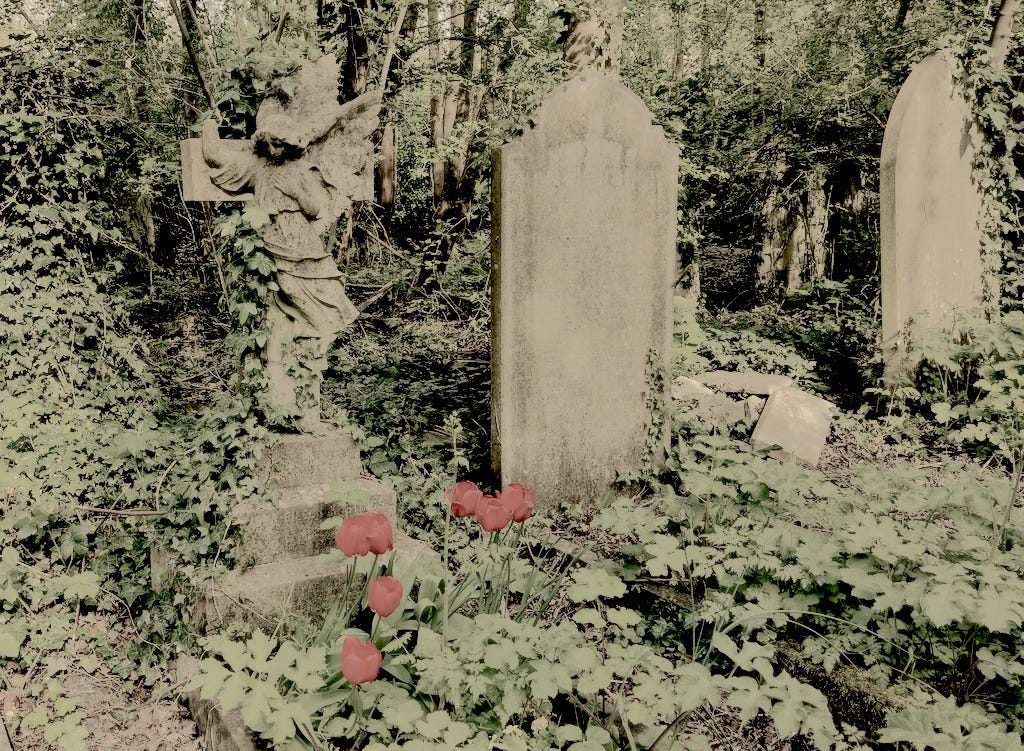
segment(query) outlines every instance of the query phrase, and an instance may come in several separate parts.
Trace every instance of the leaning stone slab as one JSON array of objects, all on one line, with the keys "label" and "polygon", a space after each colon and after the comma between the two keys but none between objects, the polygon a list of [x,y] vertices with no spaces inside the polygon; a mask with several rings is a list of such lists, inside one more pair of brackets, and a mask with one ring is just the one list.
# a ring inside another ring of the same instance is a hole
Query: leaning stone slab
[{"label": "leaning stone slab", "polygon": [[757,372],[723,371],[719,370],[705,373],[695,376],[694,380],[711,388],[727,393],[744,393],[752,395],[770,395],[779,390],[793,385],[793,379],[787,376],[771,374],[764,374]]},{"label": "leaning stone slab", "polygon": [[[981,138],[969,104],[954,79],[955,61],[949,49],[931,54],[916,66],[896,97],[885,131],[881,152],[880,195],[882,338],[886,382],[911,372],[917,365],[908,359],[908,348],[920,340],[920,328],[937,325],[955,310],[980,311],[985,297],[993,296],[994,288],[982,261],[979,221],[983,194],[972,178],[972,166]],[[914,323],[908,340],[900,334],[909,323]]]},{"label": "leaning stone slab", "polygon": [[502,480],[535,487],[538,504],[588,501],[599,497],[620,473],[640,471],[648,460],[650,423],[664,414],[652,415],[651,404],[668,406],[668,387],[649,400],[647,392],[652,370],[667,374],[671,347],[679,156],[640,98],[620,82],[590,70],[557,87],[543,102],[532,129],[494,152],[492,290],[492,463]]},{"label": "leaning stone slab", "polygon": [[758,448],[781,447],[770,455],[782,459],[792,459],[811,467],[816,467],[830,431],[831,417],[834,405],[824,399],[796,388],[792,387],[774,392],[768,399],[751,437],[751,444]]}]

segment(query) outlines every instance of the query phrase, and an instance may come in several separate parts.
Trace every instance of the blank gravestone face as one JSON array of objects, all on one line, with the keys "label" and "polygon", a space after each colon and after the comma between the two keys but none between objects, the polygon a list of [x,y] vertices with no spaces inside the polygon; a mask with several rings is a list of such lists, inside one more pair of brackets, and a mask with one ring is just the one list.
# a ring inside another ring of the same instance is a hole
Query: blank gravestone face
[{"label": "blank gravestone face", "polygon": [[940,51],[923,60],[911,73],[895,101],[884,135],[881,159],[880,199],[881,203],[881,276],[883,345],[887,380],[914,368],[898,338],[900,330],[912,319],[915,326],[935,326],[956,309],[975,310],[981,307],[986,277],[981,256],[981,233],[978,225],[982,195],[972,180],[972,164],[979,138],[969,106],[953,79],[953,60],[949,51]]},{"label": "blank gravestone face", "polygon": [[638,97],[621,84],[601,74],[589,71],[553,90],[539,110],[534,128],[494,152],[494,243],[492,265],[492,459],[504,483],[517,482],[536,487],[539,504],[597,498],[620,471],[638,470],[644,462],[651,412],[645,400],[648,352],[657,351],[657,364],[667,369],[671,338],[677,190],[677,154]]}]

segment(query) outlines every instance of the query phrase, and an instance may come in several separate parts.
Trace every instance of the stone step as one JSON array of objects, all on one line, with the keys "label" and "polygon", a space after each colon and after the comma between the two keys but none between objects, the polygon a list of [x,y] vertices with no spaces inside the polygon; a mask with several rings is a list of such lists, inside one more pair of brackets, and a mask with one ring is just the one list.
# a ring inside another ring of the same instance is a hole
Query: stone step
[{"label": "stone step", "polygon": [[385,514],[397,529],[396,498],[394,491],[376,480],[360,478],[341,482],[283,488],[278,505],[257,505],[250,501],[238,503],[232,513],[232,521],[241,531],[242,539],[239,551],[239,560],[244,563],[266,564],[284,560],[312,556],[327,552],[334,546],[334,530],[319,530],[320,525],[326,518],[372,512]]},{"label": "stone step", "polygon": [[[205,621],[207,631],[216,628],[230,620],[240,620],[274,631],[282,622],[288,630],[289,616],[298,615],[316,621],[344,594],[347,566],[332,555],[317,555],[262,564],[242,572],[229,572],[222,581],[206,588],[197,605],[197,615]],[[426,544],[402,534],[395,534],[396,565],[427,565],[427,559],[436,559],[436,553]]]},{"label": "stone step", "polygon": [[323,435],[300,434],[284,435],[271,447],[263,463],[262,479],[279,488],[287,488],[322,484],[359,478],[361,470],[360,452],[356,443],[349,434],[333,431]]}]

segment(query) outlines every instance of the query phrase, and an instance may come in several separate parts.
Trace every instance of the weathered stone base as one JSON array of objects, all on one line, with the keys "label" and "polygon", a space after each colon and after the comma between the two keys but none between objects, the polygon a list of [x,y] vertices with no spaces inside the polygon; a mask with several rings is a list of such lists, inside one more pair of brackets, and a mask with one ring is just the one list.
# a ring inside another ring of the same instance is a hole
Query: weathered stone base
[{"label": "weathered stone base", "polygon": [[332,517],[372,512],[384,514],[394,523],[396,516],[396,497],[392,490],[377,481],[359,478],[340,482],[282,488],[278,505],[257,505],[251,502],[244,502],[235,507],[232,514],[233,523],[243,532],[239,560],[255,560],[265,563],[317,555],[332,549],[334,542],[334,530],[319,530],[323,521]]},{"label": "weathered stone base", "polygon": [[[238,620],[272,630],[282,623],[288,624],[290,618],[297,615],[315,621],[322,617],[336,601],[344,596],[348,564],[334,556],[321,554],[294,559],[275,561],[258,565],[242,572],[233,572],[220,582],[208,587],[197,607],[199,615],[209,629],[214,629],[231,620]],[[395,534],[396,565],[409,565],[419,557],[436,555],[426,544],[402,534]],[[363,582],[363,574],[355,576],[351,590],[358,593]],[[382,565],[387,558],[381,555],[379,561]]]},{"label": "weathered stone base", "polygon": [[[398,532],[395,492],[378,481],[361,477],[359,450],[352,438],[336,430],[322,435],[283,435],[268,453],[260,478],[280,491],[277,504],[241,503],[232,510],[231,521],[241,532],[239,560],[252,566],[232,572],[206,587],[198,599],[195,617],[208,631],[231,621],[241,621],[271,632],[293,630],[297,616],[320,622],[333,605],[344,596],[349,563],[333,550],[335,529],[319,529],[325,519],[370,511],[387,515],[394,529],[395,567],[419,567],[423,558],[436,558],[436,553],[426,545]],[[214,701],[203,700],[195,690],[182,696],[207,740],[208,751],[257,751],[265,746],[247,730],[238,712],[221,712]],[[154,581],[159,581],[167,568],[158,551],[153,551]],[[363,572],[352,581],[352,596],[361,591],[369,558],[359,560]],[[180,670],[196,674],[200,668],[195,658],[184,658],[179,663]]]}]

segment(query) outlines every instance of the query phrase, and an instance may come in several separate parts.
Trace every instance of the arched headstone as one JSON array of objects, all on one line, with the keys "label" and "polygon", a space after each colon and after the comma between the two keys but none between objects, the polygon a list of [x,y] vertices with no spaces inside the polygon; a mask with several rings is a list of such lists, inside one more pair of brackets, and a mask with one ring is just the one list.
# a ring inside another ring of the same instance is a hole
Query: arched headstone
[{"label": "arched headstone", "polygon": [[912,72],[898,94],[887,124],[882,147],[880,185],[882,331],[886,381],[891,381],[915,368],[900,334],[912,320],[911,342],[920,327],[935,326],[955,310],[981,310],[986,288],[979,223],[982,201],[980,190],[972,179],[972,165],[981,139],[969,104],[954,79],[954,59],[947,49],[925,58]]},{"label": "arched headstone", "polygon": [[651,404],[667,404],[666,390],[648,400],[649,353],[655,352],[655,367],[667,368],[671,345],[675,253],[678,155],[640,98],[616,80],[596,72],[585,72],[553,90],[537,113],[535,127],[494,152],[494,236],[492,266],[492,460],[504,483],[517,482],[536,487],[538,504],[597,498],[618,473],[642,468],[650,444]]}]

